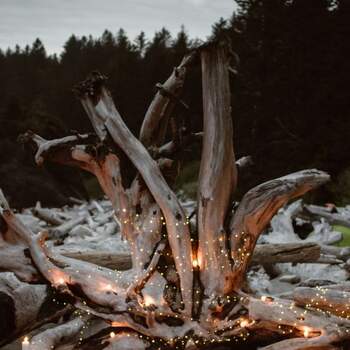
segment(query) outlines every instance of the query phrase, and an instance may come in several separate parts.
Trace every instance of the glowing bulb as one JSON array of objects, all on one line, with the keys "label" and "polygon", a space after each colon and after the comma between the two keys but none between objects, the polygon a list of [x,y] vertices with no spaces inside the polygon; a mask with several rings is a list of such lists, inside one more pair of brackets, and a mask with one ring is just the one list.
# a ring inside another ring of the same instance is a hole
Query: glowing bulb
[{"label": "glowing bulb", "polygon": [[193,259],[192,262],[193,267],[196,268],[199,266],[198,261],[197,259]]},{"label": "glowing bulb", "polygon": [[59,278],[57,282],[58,284],[63,285],[65,282],[66,281],[62,278]]},{"label": "glowing bulb", "polygon": [[114,332],[110,332],[110,338],[114,338],[116,334]]},{"label": "glowing bulb", "polygon": [[308,338],[311,330],[309,327],[304,327],[303,332],[304,337],[307,338]]},{"label": "glowing bulb", "polygon": [[151,296],[147,295],[144,295],[144,305],[147,307],[151,305],[154,305],[155,301],[154,300]]},{"label": "glowing bulb", "polygon": [[113,291],[113,287],[110,283],[106,284],[102,284],[101,282],[101,287],[100,287],[102,291],[106,291],[109,292]]},{"label": "glowing bulb", "polygon": [[248,326],[249,325],[249,321],[246,319],[242,319],[240,322],[240,327],[244,328]]},{"label": "glowing bulb", "polygon": [[26,336],[25,336],[22,342],[22,350],[24,350],[29,349],[30,341],[29,343],[29,338]]}]

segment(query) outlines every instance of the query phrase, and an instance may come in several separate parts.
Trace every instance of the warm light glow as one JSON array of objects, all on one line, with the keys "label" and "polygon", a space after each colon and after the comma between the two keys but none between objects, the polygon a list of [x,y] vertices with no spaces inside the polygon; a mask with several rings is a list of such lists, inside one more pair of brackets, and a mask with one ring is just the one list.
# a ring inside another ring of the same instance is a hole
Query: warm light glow
[{"label": "warm light glow", "polygon": [[112,285],[113,284],[107,283],[99,283],[99,286],[102,291],[105,291],[110,292],[114,291],[114,289]]},{"label": "warm light glow", "polygon": [[50,271],[53,280],[53,284],[56,285],[64,285],[66,282],[66,277],[64,273],[58,269],[54,269]]},{"label": "warm light glow", "polygon": [[114,338],[116,334],[114,332],[110,332],[110,337],[113,338]]},{"label": "warm light glow", "polygon": [[304,327],[303,330],[303,334],[305,338],[308,338],[311,331],[312,330],[308,327]]},{"label": "warm light glow", "polygon": [[240,322],[240,326],[243,328],[247,327],[249,324],[249,320],[247,319],[242,319]]},{"label": "warm light glow", "polygon": [[192,255],[192,264],[193,268],[199,268],[201,265],[201,255],[199,251],[195,252],[193,252]]},{"label": "warm light glow", "polygon": [[154,299],[150,296],[148,295],[144,295],[144,305],[147,307],[151,305],[154,305],[155,303]]},{"label": "warm light glow", "polygon": [[262,297],[261,295],[261,299],[264,303],[265,302],[268,300],[267,296],[263,295]]},{"label": "warm light glow", "polygon": [[30,344],[29,342],[29,338],[26,336],[25,336],[22,342],[22,349],[27,349],[28,347],[26,346]]}]

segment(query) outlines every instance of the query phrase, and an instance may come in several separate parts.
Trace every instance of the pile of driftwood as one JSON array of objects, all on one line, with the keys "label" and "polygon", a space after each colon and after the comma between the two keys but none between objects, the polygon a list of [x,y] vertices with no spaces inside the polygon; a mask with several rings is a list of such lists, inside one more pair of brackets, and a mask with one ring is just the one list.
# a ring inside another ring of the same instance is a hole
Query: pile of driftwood
[{"label": "pile of driftwood", "polygon": [[[110,202],[81,203],[70,210],[47,210],[38,205],[30,212],[15,216],[4,195],[0,192],[0,307],[1,311],[0,338],[3,344],[24,335],[23,347],[30,350],[63,349],[212,349],[218,346],[260,348],[267,350],[343,349],[349,347],[350,327],[347,251],[330,245],[337,234],[316,229],[302,241],[300,227],[307,226],[308,217],[315,215],[315,207],[307,207],[307,214],[295,224],[296,213],[289,207],[274,218],[271,232],[265,232],[273,216],[289,201],[329,181],[329,174],[313,169],[300,171],[256,186],[245,194],[238,205],[232,210],[238,175],[233,146],[227,49],[218,44],[210,44],[187,55],[163,85],[158,85],[158,91],[146,113],[138,139],[131,133],[123,121],[106,86],[106,78],[96,71],[77,87],[77,94],[95,130],[95,135],[79,134],[49,141],[30,132],[22,140],[34,144],[36,161],[39,165],[51,161],[79,167],[95,175]],[[182,147],[198,137],[203,141],[195,220],[191,223],[191,217],[172,189]],[[200,135],[176,126],[175,106],[187,106],[180,99],[186,73],[194,64],[201,64],[203,97],[203,131]],[[325,266],[338,269],[325,278],[317,273],[317,279],[305,279],[307,268],[298,273],[296,267],[305,264],[313,269]],[[106,245],[122,238],[128,242],[128,249],[100,251],[94,241],[96,235]],[[132,162],[136,175],[132,180],[124,178],[122,159],[126,156]],[[79,236],[95,248],[73,251],[66,248]],[[290,239],[280,240],[287,232],[283,225],[292,229]],[[171,125],[172,139],[166,143],[167,125]],[[321,209],[322,216],[335,215]],[[120,251],[126,253],[121,264]],[[122,235],[114,235],[118,227]]]},{"label": "pile of driftwood", "polygon": [[[276,287],[282,289],[290,289],[290,285],[327,285],[331,283],[341,283],[349,279],[350,263],[350,247],[340,247],[336,245],[344,239],[342,233],[333,229],[333,225],[339,225],[350,228],[350,208],[338,208],[329,205],[324,207],[305,204],[298,200],[282,209],[272,218],[270,227],[261,235],[255,248],[248,280],[252,284],[251,289],[258,293],[276,295]],[[111,202],[107,199],[88,202],[74,200],[78,203],[74,206],[59,208],[42,208],[39,201],[34,208],[27,208],[17,215],[33,232],[38,233],[44,230],[48,232],[48,243],[52,248],[65,256],[91,262],[98,265],[118,270],[129,270],[132,266],[129,243],[122,239],[120,228],[121,226],[114,214]],[[188,216],[195,211],[195,202],[188,200],[182,204]],[[272,281],[276,283],[269,284],[265,281]],[[280,286],[277,281],[286,283]],[[191,221],[195,225],[195,216]]]},{"label": "pile of driftwood", "polygon": [[[271,220],[271,224],[260,237],[255,248],[247,281],[252,291],[259,295],[287,296],[292,287],[299,286],[319,286],[346,282],[350,277],[350,247],[343,247],[336,245],[343,240],[343,234],[333,229],[334,224],[350,228],[350,208],[339,208],[329,205],[323,207],[305,204],[301,200],[297,200],[279,211]],[[76,200],[77,205],[60,208],[42,208],[39,202],[34,208],[25,209],[17,216],[36,233],[44,230],[48,232],[49,245],[54,249],[65,256],[91,262],[98,265],[118,270],[129,270],[132,266],[130,248],[127,241],[122,239],[120,228],[121,226],[114,214],[111,202],[107,199],[88,202]],[[189,200],[182,203],[188,216],[195,211],[196,202]],[[195,216],[190,221],[195,225]]]}]

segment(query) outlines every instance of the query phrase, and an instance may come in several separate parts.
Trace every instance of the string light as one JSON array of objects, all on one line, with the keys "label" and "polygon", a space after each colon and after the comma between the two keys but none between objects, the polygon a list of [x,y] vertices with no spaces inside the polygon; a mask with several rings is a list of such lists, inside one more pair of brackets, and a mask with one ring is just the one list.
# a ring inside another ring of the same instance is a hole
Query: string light
[{"label": "string light", "polygon": [[[286,334],[301,331],[304,337],[307,338],[314,336],[316,331],[309,327],[300,325],[300,322],[307,324],[307,308],[315,310],[325,313],[330,314],[329,311],[319,310],[319,306],[327,303],[326,296],[327,289],[317,287],[318,292],[313,299],[311,299],[305,310],[297,309],[294,303],[285,304],[279,302],[270,296],[262,295],[259,299],[264,303],[270,303],[279,308],[280,317],[278,319],[279,322],[278,327],[282,334]],[[201,337],[198,339],[196,334],[194,340],[195,344],[202,344],[229,341],[245,341],[249,336],[248,328],[256,322],[246,317],[239,318],[230,329],[234,329],[239,325],[242,329],[238,334],[227,337],[223,336],[206,339]],[[245,232],[241,232],[239,236],[235,235],[236,238],[240,238],[237,249],[238,260],[238,264],[244,263],[251,253],[248,249],[249,237]],[[162,300],[155,300],[151,295],[143,295],[142,307],[159,306],[162,304]],[[64,285],[70,276],[66,276],[59,270],[57,271],[51,271],[56,285]],[[192,254],[192,266],[194,270],[201,266],[201,253],[208,256],[208,252],[194,251]],[[100,291],[114,291],[114,284],[104,282],[98,284]],[[165,252],[161,255],[172,257],[175,261],[180,259],[185,260],[186,256],[182,255],[174,256],[169,252]],[[291,310],[295,315],[295,323],[291,323],[286,316],[287,310]],[[173,345],[177,342],[182,342],[182,346],[186,344],[181,338],[168,339],[168,343]],[[25,337],[22,342],[22,349],[27,350],[30,343],[28,337]],[[335,310],[342,314],[342,317],[349,318],[349,313],[342,310]],[[151,257],[151,252],[146,249],[139,247],[139,252],[145,252]],[[144,339],[148,339],[153,343],[158,341],[162,344],[162,340],[157,340],[144,336]],[[155,308],[149,308],[147,312],[150,315],[155,314]],[[215,318],[208,318],[207,321],[213,324],[215,330]],[[123,327],[123,323],[115,322],[114,327]],[[168,288],[169,285],[154,284],[154,285],[159,287]],[[116,337],[116,333],[110,332],[110,338]],[[224,237],[218,237],[219,242],[224,242]],[[132,246],[138,246],[135,242],[130,242]],[[211,242],[206,240],[205,244],[209,246]],[[179,266],[185,266],[183,262],[179,262]],[[198,294],[201,291],[196,289],[193,291]],[[96,275],[87,275],[91,279]],[[150,224],[156,223],[149,219]],[[179,221],[175,226],[182,225]],[[346,305],[346,309],[349,310],[349,305]],[[136,257],[136,260],[143,260],[140,258]],[[196,241],[191,237],[191,242]],[[225,255],[225,250],[220,251]],[[141,261],[140,266],[145,265]],[[180,235],[175,236],[180,239]],[[166,270],[168,266],[163,266]],[[180,291],[175,286],[175,290]],[[196,304],[201,304],[197,300]],[[330,303],[328,307],[333,307]],[[182,271],[186,272],[186,268]],[[163,275],[163,271],[159,274]],[[130,307],[129,311],[133,311]],[[153,285],[151,280],[150,285]],[[173,316],[178,318],[178,315]]]},{"label": "string light", "polygon": [[148,295],[144,295],[144,305],[147,307],[151,305],[154,305],[155,304],[155,300],[150,296]]},{"label": "string light", "polygon": [[310,334],[311,330],[309,327],[304,327],[303,330],[303,334],[305,338],[308,338]]},{"label": "string light", "polygon": [[26,336],[25,336],[22,342],[22,350],[29,350],[30,345],[29,338]]},{"label": "string light", "polygon": [[244,318],[245,319],[241,319],[240,323],[240,327],[243,328],[247,327],[248,325],[249,327],[249,320]]}]

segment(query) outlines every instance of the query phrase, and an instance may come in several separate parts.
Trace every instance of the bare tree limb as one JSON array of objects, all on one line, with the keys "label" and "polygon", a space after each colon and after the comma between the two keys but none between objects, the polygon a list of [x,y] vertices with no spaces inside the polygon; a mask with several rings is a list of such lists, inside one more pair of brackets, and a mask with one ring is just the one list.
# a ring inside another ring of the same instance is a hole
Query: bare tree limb
[{"label": "bare tree limb", "polygon": [[323,172],[316,170],[305,170],[288,175],[262,184],[248,191],[240,203],[230,223],[230,233],[231,255],[234,262],[234,269],[232,281],[233,290],[239,288],[250,260],[257,240],[260,234],[280,207],[282,207],[287,201],[303,194],[308,191],[317,187],[329,180],[329,175]]},{"label": "bare tree limb", "polygon": [[169,117],[172,112],[176,102],[181,94],[188,65],[191,63],[194,57],[195,53],[191,53],[185,56],[179,66],[175,68],[172,74],[163,85],[159,85],[159,90],[155,96],[147,111],[141,127],[139,139],[147,149],[151,145],[159,146],[162,144],[167,127]]},{"label": "bare tree limb", "polygon": [[86,104],[94,107],[95,112],[105,121],[105,126],[116,144],[125,152],[141,175],[149,190],[162,211],[165,218],[168,234],[168,239],[175,261],[176,268],[180,278],[181,289],[182,297],[185,308],[184,312],[190,315],[192,306],[192,255],[190,237],[185,214],[176,196],[169,187],[165,181],[156,163],[151,157],[144,147],[132,134],[126,126],[116,108],[108,90],[102,85],[104,80],[102,76],[95,75],[90,78],[90,86],[100,86],[100,90],[95,90],[94,95],[96,102],[94,106],[94,101],[87,93],[82,95],[81,99],[82,105]]},{"label": "bare tree limb", "polygon": [[[204,123],[203,145],[199,179],[197,224],[198,234],[198,258],[200,266],[200,277],[207,296],[215,294],[225,294],[229,289],[229,277],[231,273],[229,254],[226,244],[226,235],[224,227],[224,222],[230,199],[236,184],[237,178],[232,139],[232,126],[230,106],[230,92],[226,53],[223,47],[206,48],[201,52],[203,89]],[[213,276],[218,276],[214,280]]]}]

